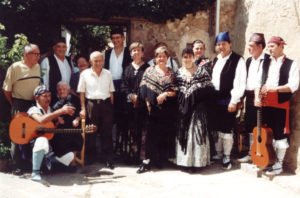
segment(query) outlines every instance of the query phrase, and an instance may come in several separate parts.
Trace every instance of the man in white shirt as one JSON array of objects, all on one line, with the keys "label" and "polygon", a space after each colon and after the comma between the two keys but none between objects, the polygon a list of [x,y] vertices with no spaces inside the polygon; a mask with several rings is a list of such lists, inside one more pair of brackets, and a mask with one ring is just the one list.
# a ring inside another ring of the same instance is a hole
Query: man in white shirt
[{"label": "man in white shirt", "polygon": [[[298,89],[299,83],[299,70],[296,62],[286,57],[283,51],[284,49],[285,41],[280,37],[272,36],[268,43],[268,47],[271,57],[268,61],[264,61],[263,65],[259,72],[257,83],[255,90],[255,106],[262,107],[263,123],[266,123],[268,127],[272,129],[274,137],[273,146],[276,152],[277,161],[266,173],[270,175],[278,175],[283,171],[282,166],[286,151],[289,146],[288,141],[288,135],[290,131],[289,124],[289,101],[293,93]],[[262,101],[260,95],[264,96]]]},{"label": "man in white shirt", "polygon": [[[111,72],[106,69],[102,68],[104,61],[103,56],[100,52],[96,51],[91,53],[90,58],[90,62],[92,67],[83,71],[80,76],[77,92],[81,93],[80,94],[81,108],[80,114],[81,118],[85,118],[87,116],[90,122],[101,128],[101,149],[107,168],[114,169],[113,160],[112,127],[113,125],[113,109],[114,97],[113,92],[115,91],[112,78]],[[96,152],[96,133],[88,134],[86,141],[87,158],[94,159],[98,156],[93,156]]]},{"label": "man in white shirt", "polygon": [[251,162],[250,149],[253,143],[253,129],[257,124],[257,107],[254,106],[254,90],[256,85],[257,77],[259,70],[262,66],[265,59],[269,59],[270,55],[263,53],[263,51],[266,45],[265,41],[264,34],[260,33],[254,33],[250,38],[248,44],[248,48],[249,52],[252,56],[247,59],[246,63],[247,75],[245,95],[246,100],[245,117],[245,126],[246,130],[245,133],[249,135],[249,151],[247,155],[237,160],[240,162]]},{"label": "man in white shirt", "polygon": [[216,102],[215,109],[212,110],[214,115],[213,121],[212,125],[214,129],[218,134],[218,140],[215,145],[217,154],[212,158],[216,160],[223,157],[222,164],[224,169],[231,169],[232,165],[231,166],[230,156],[233,144],[233,129],[235,121],[235,117],[237,108],[237,105],[244,93],[246,82],[246,69],[245,62],[242,56],[239,55],[231,50],[231,43],[229,35],[229,32],[222,32],[217,35],[216,40],[216,44],[220,53],[213,62],[212,82],[215,88],[216,92]]},{"label": "man in white shirt", "polygon": [[66,43],[64,38],[59,38],[54,41],[53,49],[54,53],[54,54],[47,57],[41,62],[42,76],[44,83],[46,86],[50,91],[52,95],[51,105],[52,104],[54,104],[57,100],[57,91],[56,86],[58,82],[63,81],[68,83],[69,85],[71,76],[73,69],[72,63],[70,58],[65,56],[67,49]]}]

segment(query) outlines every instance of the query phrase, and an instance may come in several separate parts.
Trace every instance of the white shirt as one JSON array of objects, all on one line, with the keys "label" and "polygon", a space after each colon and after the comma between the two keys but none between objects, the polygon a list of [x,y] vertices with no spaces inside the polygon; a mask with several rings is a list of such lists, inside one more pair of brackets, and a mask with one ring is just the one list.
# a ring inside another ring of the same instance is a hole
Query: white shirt
[{"label": "white shirt", "polygon": [[256,84],[258,73],[260,69],[260,67],[262,67],[265,54],[263,52],[256,60],[252,55],[251,60],[252,58],[251,62],[250,66],[249,66],[247,79],[246,90],[254,90],[256,86]]},{"label": "white shirt", "polygon": [[[169,56],[166,64],[167,68],[168,67],[172,69],[174,70],[172,71],[176,72],[178,69],[178,65],[174,59],[172,57],[173,69],[171,63],[171,59]],[[148,61],[149,66],[153,66],[154,64],[154,59],[150,59],[152,60]]]},{"label": "white shirt", "polygon": [[120,80],[122,76],[123,68],[122,66],[124,54],[124,47],[123,50],[119,55],[117,58],[114,48],[113,50],[112,50],[109,62],[109,70],[111,73],[113,81],[114,80]]},{"label": "white shirt", "polygon": [[[65,82],[70,83],[71,73],[72,75],[72,71],[71,69],[72,65],[70,66],[66,58],[64,58],[64,61],[61,61],[54,53],[54,56],[58,64],[61,76],[62,77],[61,80]],[[48,57],[44,59],[41,64],[42,75],[44,83],[47,87],[49,90],[49,71],[50,69]]]},{"label": "white shirt", "polygon": [[[277,57],[277,62],[274,57],[271,57],[271,60],[268,72],[267,79],[265,84],[271,86],[275,86],[276,88],[279,84],[280,69],[282,65],[283,61],[284,55],[278,58]],[[294,60],[289,71],[289,77],[288,82],[286,85],[290,88],[292,93],[296,91],[298,89],[299,83],[299,69],[297,64]],[[263,70],[261,66],[258,76],[257,81],[256,88],[261,88],[262,72]]]},{"label": "white shirt", "polygon": [[45,115],[51,113],[51,110],[50,105],[48,108],[46,113],[43,108],[40,106],[38,102],[36,102],[36,106],[32,106],[32,107],[28,109],[27,113],[30,117],[31,116],[34,114]]},{"label": "white shirt", "polygon": [[80,75],[77,91],[78,92],[84,92],[87,99],[100,99],[104,100],[110,97],[110,93],[115,91],[113,83],[112,78],[111,72],[103,68],[99,76],[91,69],[93,68],[89,68],[89,69],[84,70]]},{"label": "white shirt", "polygon": [[[243,96],[246,85],[246,67],[244,59],[241,57],[238,62],[233,83],[233,88],[230,93],[231,93],[231,99],[230,103],[236,104],[241,100],[239,99]],[[212,78],[212,82],[216,90],[220,90],[220,76],[223,69],[225,65],[227,60],[228,60],[232,53],[229,54],[229,55],[223,58],[222,57],[220,53],[217,57],[218,59],[213,69]]]}]

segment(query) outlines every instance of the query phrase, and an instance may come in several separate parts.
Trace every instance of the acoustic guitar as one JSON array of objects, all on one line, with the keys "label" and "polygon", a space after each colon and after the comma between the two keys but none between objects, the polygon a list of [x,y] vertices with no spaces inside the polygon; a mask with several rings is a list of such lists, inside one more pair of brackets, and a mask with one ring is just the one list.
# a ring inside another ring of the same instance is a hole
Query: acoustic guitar
[{"label": "acoustic guitar", "polygon": [[10,138],[14,143],[19,144],[27,144],[33,139],[40,136],[45,137],[49,140],[52,139],[55,133],[91,133],[96,131],[97,127],[94,125],[88,125],[83,129],[71,128],[73,129],[55,129],[54,125],[51,121],[44,124],[41,124],[36,121],[28,116],[26,113],[21,112],[21,113],[16,114],[10,124],[9,128],[9,132]]},{"label": "acoustic guitar", "polygon": [[257,109],[257,125],[258,126],[253,129],[253,139],[254,141],[250,151],[251,157],[252,160],[254,164],[261,168],[264,168],[271,164],[275,163],[276,157],[276,155],[272,145],[273,139],[273,134],[272,129],[262,126],[262,108]]}]

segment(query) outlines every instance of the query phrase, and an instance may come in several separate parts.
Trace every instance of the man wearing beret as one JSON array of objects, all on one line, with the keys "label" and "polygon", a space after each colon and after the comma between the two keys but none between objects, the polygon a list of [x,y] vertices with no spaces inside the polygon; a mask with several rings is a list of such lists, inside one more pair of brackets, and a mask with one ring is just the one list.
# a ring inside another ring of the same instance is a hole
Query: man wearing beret
[{"label": "man wearing beret", "polygon": [[249,52],[252,56],[247,59],[246,63],[247,75],[245,95],[246,102],[245,115],[245,126],[246,130],[245,133],[249,135],[249,151],[247,155],[237,160],[240,162],[251,162],[250,149],[253,143],[253,132],[252,134],[253,129],[257,124],[257,107],[254,106],[254,91],[258,74],[259,68],[261,68],[265,59],[269,59],[270,55],[264,53],[263,51],[266,45],[265,41],[264,34],[260,33],[253,33],[248,43],[248,48]]},{"label": "man wearing beret", "polygon": [[70,80],[73,69],[72,63],[70,58],[65,56],[66,55],[67,47],[66,42],[64,38],[60,37],[60,38],[55,39],[53,43],[53,48],[54,54],[51,55],[45,58],[41,63],[42,75],[44,84],[45,84],[50,91],[52,95],[51,105],[52,104],[53,104],[58,100],[57,95],[57,91],[56,86],[58,82],[63,81],[69,83],[70,83]]},{"label": "man wearing beret", "polygon": [[230,157],[231,152],[233,144],[233,129],[235,121],[235,117],[237,108],[237,105],[240,101],[244,93],[246,82],[246,67],[245,62],[242,56],[236,53],[231,50],[231,41],[229,36],[229,32],[222,32],[217,35],[216,40],[216,44],[218,48],[219,54],[214,60],[213,63],[212,82],[215,88],[216,92],[215,94],[216,98],[216,105],[214,105],[215,109],[213,109],[214,117],[212,125],[213,126],[213,130],[217,132],[218,138],[215,146],[217,154],[212,158],[215,160],[222,159],[223,169],[227,170],[232,168]]},{"label": "man wearing beret", "polygon": [[[272,36],[268,43],[268,47],[271,56],[270,59],[264,61],[263,65],[259,72],[257,83],[255,90],[255,106],[262,107],[263,123],[266,123],[268,127],[272,129],[274,137],[273,146],[276,152],[277,159],[275,163],[266,173],[270,175],[278,175],[283,171],[282,166],[286,151],[289,146],[288,141],[288,135],[290,131],[289,124],[289,101],[293,93],[298,89],[299,83],[299,70],[296,62],[286,57],[283,51],[284,49],[285,41],[280,37],[276,36]],[[263,101],[260,96],[260,95],[263,95]]]},{"label": "man wearing beret", "polygon": [[[46,137],[38,137],[32,140],[31,140],[29,144],[25,145],[29,151],[29,156],[32,152],[32,172],[31,179],[34,181],[41,181],[42,179],[40,173],[41,166],[44,159],[46,157],[47,164],[47,168],[51,170],[51,162],[58,162],[68,167],[73,160],[74,156],[73,152],[69,152],[64,154],[59,157],[55,156],[53,152],[52,153],[52,148],[48,141]],[[44,124],[53,120],[64,114],[73,115],[75,111],[75,108],[67,105],[65,105],[61,108],[51,113],[50,105],[51,99],[51,94],[45,85],[39,85],[34,91],[34,98],[36,102],[36,106],[32,106],[27,112],[30,117],[40,124]]]}]

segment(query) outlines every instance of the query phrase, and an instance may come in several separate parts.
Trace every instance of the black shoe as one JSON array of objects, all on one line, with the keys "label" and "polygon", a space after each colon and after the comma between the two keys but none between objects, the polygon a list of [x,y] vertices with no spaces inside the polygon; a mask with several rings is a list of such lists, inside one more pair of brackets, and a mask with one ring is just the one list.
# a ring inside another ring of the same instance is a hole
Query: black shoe
[{"label": "black shoe", "polygon": [[23,171],[21,169],[17,168],[11,172],[13,173],[11,174],[19,176],[23,175]]},{"label": "black shoe", "polygon": [[138,174],[144,173],[145,172],[149,170],[150,170],[150,164],[148,164],[142,163],[137,171]]},{"label": "black shoe", "polygon": [[114,164],[111,162],[106,162],[106,168],[108,168],[112,170],[115,168]]}]

